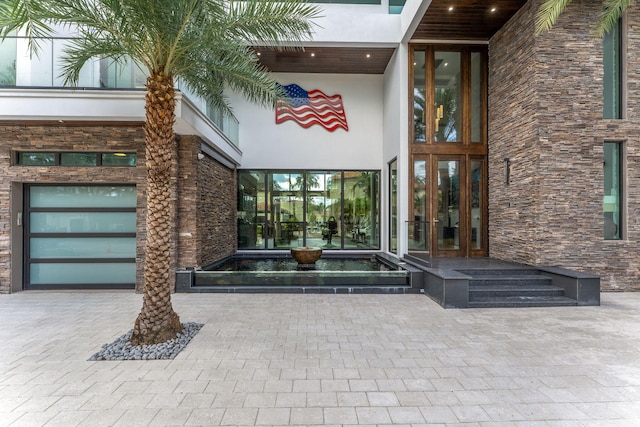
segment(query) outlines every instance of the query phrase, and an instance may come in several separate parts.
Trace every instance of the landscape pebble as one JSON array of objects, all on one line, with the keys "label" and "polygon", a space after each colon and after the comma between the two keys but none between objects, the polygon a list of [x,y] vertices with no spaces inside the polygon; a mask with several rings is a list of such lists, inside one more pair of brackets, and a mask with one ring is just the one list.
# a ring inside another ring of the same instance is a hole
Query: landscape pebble
[{"label": "landscape pebble", "polygon": [[204,325],[194,322],[182,323],[183,331],[176,338],[163,343],[151,345],[133,346],[130,342],[132,330],[126,333],[111,343],[104,344],[99,352],[91,356],[88,360],[92,361],[107,360],[149,360],[174,359]]}]

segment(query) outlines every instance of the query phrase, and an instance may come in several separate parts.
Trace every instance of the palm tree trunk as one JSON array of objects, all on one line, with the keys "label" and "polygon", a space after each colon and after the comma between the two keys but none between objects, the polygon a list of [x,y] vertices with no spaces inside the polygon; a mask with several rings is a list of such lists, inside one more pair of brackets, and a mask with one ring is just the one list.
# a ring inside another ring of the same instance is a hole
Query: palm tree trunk
[{"label": "palm tree trunk", "polygon": [[167,75],[161,70],[151,74],[147,80],[145,137],[147,181],[147,237],[144,270],[144,292],[142,309],[135,322],[131,340],[132,345],[161,343],[174,338],[183,329],[180,321],[171,304],[171,283],[170,276],[172,268],[171,247],[174,222],[172,196],[172,160],[175,137],[173,126],[175,118],[175,92],[172,75]]}]

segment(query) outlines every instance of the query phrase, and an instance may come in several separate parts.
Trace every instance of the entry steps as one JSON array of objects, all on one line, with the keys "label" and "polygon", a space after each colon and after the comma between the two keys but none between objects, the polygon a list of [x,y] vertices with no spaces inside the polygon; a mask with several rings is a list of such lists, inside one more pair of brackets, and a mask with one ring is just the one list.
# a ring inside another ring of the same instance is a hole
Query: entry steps
[{"label": "entry steps", "polygon": [[577,306],[577,300],[566,297],[563,288],[552,285],[552,279],[542,274],[536,269],[488,269],[466,270],[458,271],[471,277],[469,281],[469,308],[510,307],[542,307]]}]

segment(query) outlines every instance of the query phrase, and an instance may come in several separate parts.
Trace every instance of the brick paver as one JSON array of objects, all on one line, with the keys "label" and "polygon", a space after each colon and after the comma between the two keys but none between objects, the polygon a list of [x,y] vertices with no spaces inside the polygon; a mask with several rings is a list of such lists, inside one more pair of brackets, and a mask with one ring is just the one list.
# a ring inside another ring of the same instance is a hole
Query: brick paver
[{"label": "brick paver", "polygon": [[86,360],[95,352],[131,328],[141,304],[141,295],[125,292],[24,292],[0,297],[0,426],[44,426],[221,425],[244,426],[332,425],[561,426],[640,426],[640,293],[604,293],[601,307],[445,310],[423,295],[175,294],[172,301],[182,320],[206,324],[176,360],[107,362]]}]

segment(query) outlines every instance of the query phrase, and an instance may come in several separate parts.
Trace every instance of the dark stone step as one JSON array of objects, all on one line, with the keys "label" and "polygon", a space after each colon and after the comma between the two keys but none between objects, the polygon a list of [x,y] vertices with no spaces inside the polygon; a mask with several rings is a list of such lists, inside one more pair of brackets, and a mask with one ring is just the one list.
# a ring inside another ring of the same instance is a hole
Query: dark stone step
[{"label": "dark stone step", "polygon": [[564,296],[564,289],[550,285],[534,285],[488,285],[484,286],[470,287],[469,292],[469,300],[476,300],[477,298],[500,297],[528,297],[528,296],[532,297],[536,296],[541,297],[560,297]]},{"label": "dark stone step", "polygon": [[499,286],[503,285],[507,286],[542,285],[550,285],[552,281],[549,277],[541,275],[520,275],[516,276],[512,275],[489,275],[485,276],[479,277],[476,276],[469,280],[469,287],[486,286]]},{"label": "dark stone step", "polygon": [[300,294],[415,294],[419,293],[419,289],[408,286],[373,286],[365,285],[343,286],[298,286],[294,285],[286,286],[271,286],[267,285],[261,286],[205,286],[193,286],[190,291],[200,293],[276,293],[287,294],[291,293]]},{"label": "dark stone step", "polygon": [[477,300],[469,301],[469,308],[507,308],[530,307],[550,307],[573,306],[577,306],[577,301],[573,299],[565,297],[506,297],[504,298],[484,298]]},{"label": "dark stone step", "polygon": [[511,276],[515,277],[522,276],[541,276],[539,270],[532,268],[488,268],[484,269],[465,269],[455,270],[472,277],[473,278],[479,277],[494,276]]}]

